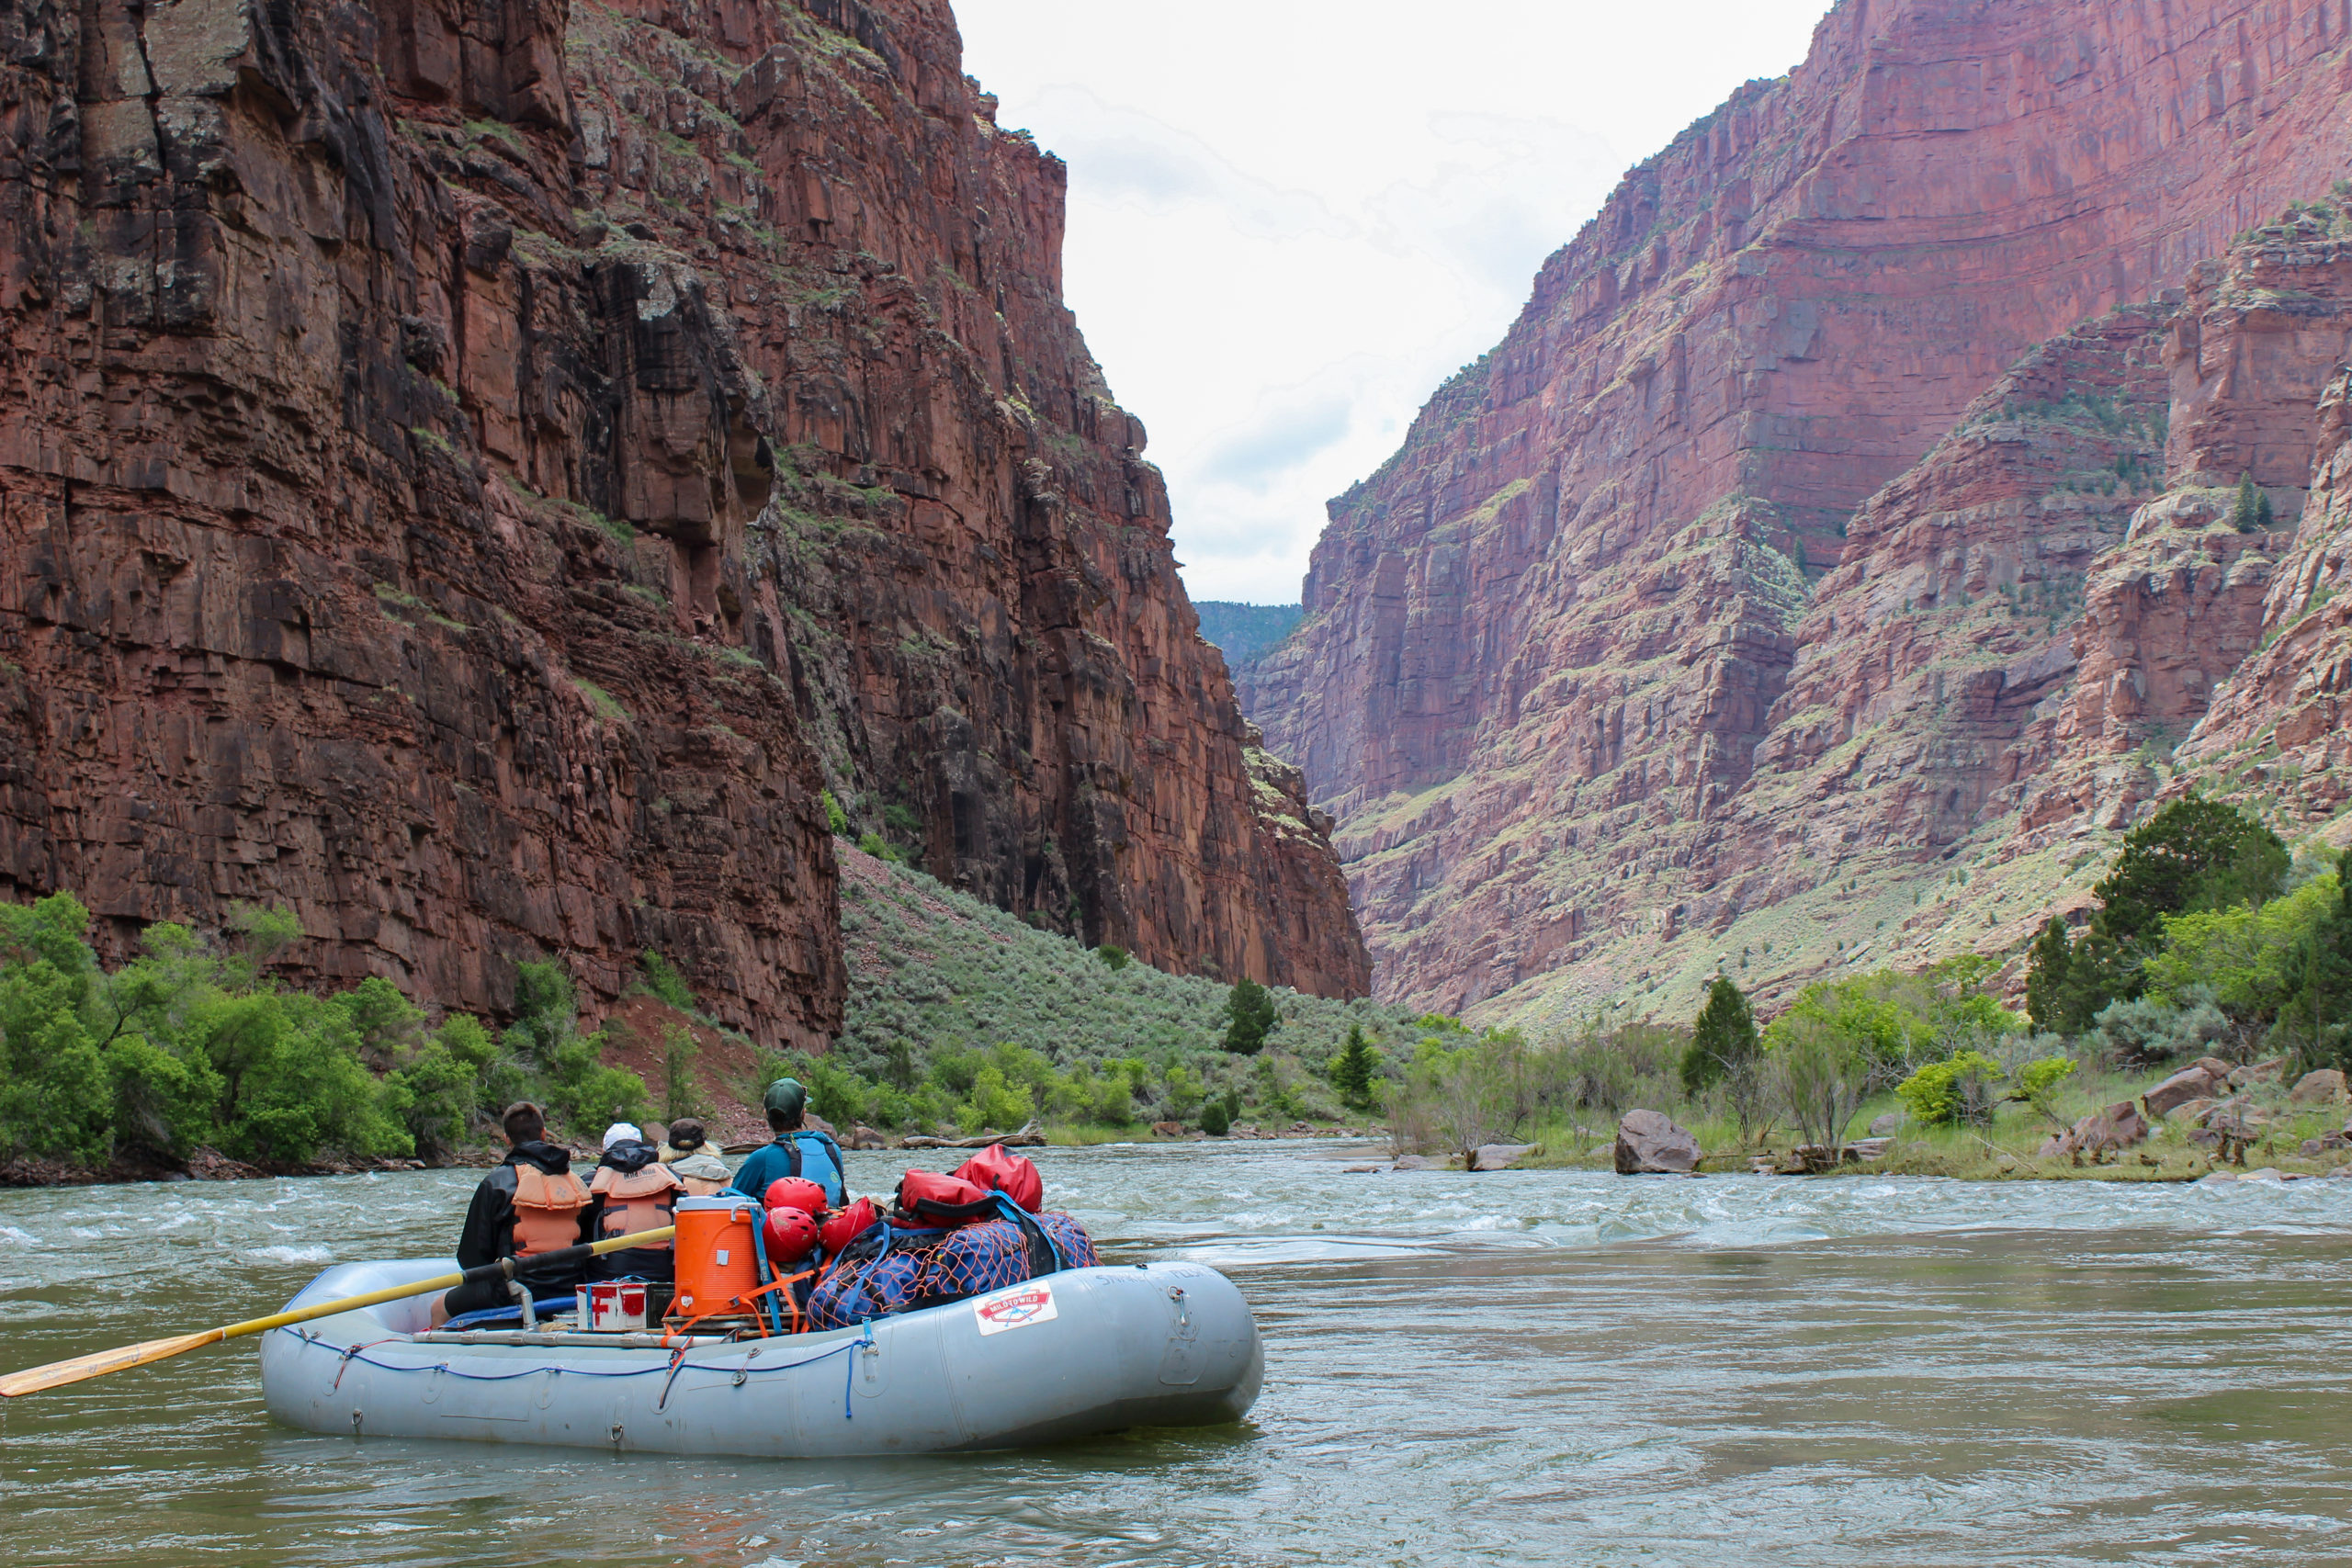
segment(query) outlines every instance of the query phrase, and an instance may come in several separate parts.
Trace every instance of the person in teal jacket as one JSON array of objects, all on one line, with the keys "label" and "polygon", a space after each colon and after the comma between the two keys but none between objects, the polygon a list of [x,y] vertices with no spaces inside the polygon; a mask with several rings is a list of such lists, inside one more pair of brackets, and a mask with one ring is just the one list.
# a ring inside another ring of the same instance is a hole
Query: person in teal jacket
[{"label": "person in teal jacket", "polygon": [[768,1086],[763,1102],[766,1118],[775,1140],[752,1154],[736,1172],[731,1184],[735,1190],[755,1199],[763,1198],[768,1186],[779,1178],[797,1177],[814,1181],[825,1188],[829,1207],[839,1208],[846,1203],[845,1166],[839,1145],[827,1133],[805,1127],[806,1089],[794,1078],[783,1077]]}]

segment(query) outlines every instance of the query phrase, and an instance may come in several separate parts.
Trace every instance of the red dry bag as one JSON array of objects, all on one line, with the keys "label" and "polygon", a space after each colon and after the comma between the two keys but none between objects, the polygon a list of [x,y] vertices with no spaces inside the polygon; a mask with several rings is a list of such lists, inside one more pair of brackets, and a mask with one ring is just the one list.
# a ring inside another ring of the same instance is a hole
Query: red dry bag
[{"label": "red dry bag", "polygon": [[989,1190],[962,1177],[924,1170],[908,1169],[899,1188],[896,1209],[910,1224],[952,1227],[994,1216],[995,1211]]},{"label": "red dry bag", "polygon": [[1035,1165],[1025,1157],[1010,1153],[1000,1144],[986,1148],[960,1167],[954,1175],[980,1188],[1001,1192],[1024,1210],[1035,1213],[1042,1204],[1042,1179]]}]

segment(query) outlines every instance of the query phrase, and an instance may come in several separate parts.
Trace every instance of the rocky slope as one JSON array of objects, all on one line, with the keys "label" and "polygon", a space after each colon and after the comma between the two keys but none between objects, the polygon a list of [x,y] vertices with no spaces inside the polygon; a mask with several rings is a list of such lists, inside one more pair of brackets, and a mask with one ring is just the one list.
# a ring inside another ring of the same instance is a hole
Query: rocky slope
[{"label": "rocky slope", "polygon": [[458,5],[398,0],[272,9],[223,1],[31,3],[0,15],[0,878],[17,894],[76,887],[119,951],[159,917],[217,923],[243,901],[294,907],[317,975],[390,974],[424,999],[496,1011],[518,958],[555,952],[608,997],[648,946],[675,956],[718,1016],[769,1042],[813,1044],[839,1028],[844,984],[823,786],[962,886],[1161,963],[1345,992],[1364,976],[1336,869],[1294,782],[1262,761],[1172,574],[1163,492],[1058,299],[1061,166],[991,123],[943,3]]},{"label": "rocky slope", "polygon": [[[2343,17],[2229,0],[2152,9],[1847,0],[1820,26],[1810,59],[1787,79],[1751,85],[1631,175],[1578,239],[1550,260],[1505,342],[1437,394],[1391,462],[1338,502],[1306,583],[1306,622],[1245,684],[1245,705],[1333,810],[1385,996],[1528,1016],[1611,994],[1657,999],[1742,954],[1761,981],[1886,948],[1915,918],[1951,943],[1955,897],[1996,929],[2025,915],[1962,897],[1973,849],[1941,859],[2029,787],[2038,706],[2076,690],[2069,630],[2097,554],[2141,501],[2205,459],[2158,451],[2171,370],[2157,298],[2290,200],[2324,193],[2352,150]],[[2296,417],[2246,416],[2286,434],[2257,465],[2283,500],[2302,482],[2290,430]]]}]

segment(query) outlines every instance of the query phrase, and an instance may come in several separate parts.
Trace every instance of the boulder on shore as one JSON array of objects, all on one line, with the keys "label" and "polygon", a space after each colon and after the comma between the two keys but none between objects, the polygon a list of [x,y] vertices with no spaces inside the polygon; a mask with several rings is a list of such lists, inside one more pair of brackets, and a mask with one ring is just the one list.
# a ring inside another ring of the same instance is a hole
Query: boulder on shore
[{"label": "boulder on shore", "polygon": [[2218,1079],[2200,1065],[2183,1069],[2148,1089],[2141,1099],[2149,1118],[2161,1118],[2176,1108],[2195,1099],[2212,1098],[2227,1089],[2226,1072]]},{"label": "boulder on shore", "polygon": [[2290,1100],[2298,1104],[2335,1104],[2343,1101],[2346,1095],[2345,1076],[2339,1069],[2324,1068],[2308,1073],[2296,1082],[2290,1093]]},{"label": "boulder on shore", "polygon": [[1874,1118],[1869,1126],[1869,1135],[1872,1138],[1884,1138],[1893,1136],[1900,1132],[1906,1120],[1904,1111],[1887,1111]]},{"label": "boulder on shore", "polygon": [[1621,1122],[1613,1149],[1614,1168],[1619,1174],[1685,1174],[1694,1170],[1702,1155],[1694,1136],[1659,1111],[1636,1109],[1626,1113]]},{"label": "boulder on shore", "polygon": [[2036,1154],[2042,1158],[2067,1158],[2085,1154],[2096,1155],[2120,1152],[2147,1140],[2152,1129],[2136,1104],[2129,1100],[2112,1103],[2078,1120],[2069,1130],[2048,1140]]},{"label": "boulder on shore", "polygon": [[1492,1171],[1507,1169],[1535,1150],[1537,1145],[1530,1144],[1488,1144],[1479,1147],[1475,1151],[1467,1168],[1470,1171]]}]

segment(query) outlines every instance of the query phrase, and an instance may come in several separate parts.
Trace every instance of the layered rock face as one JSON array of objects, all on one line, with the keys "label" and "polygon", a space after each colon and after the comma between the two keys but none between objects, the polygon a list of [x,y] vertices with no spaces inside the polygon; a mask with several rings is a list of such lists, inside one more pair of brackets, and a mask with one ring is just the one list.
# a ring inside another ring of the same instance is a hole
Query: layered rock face
[{"label": "layered rock face", "polygon": [[[2135,806],[2192,784],[2261,805],[2289,831],[2325,820],[2346,799],[2346,782],[2335,773],[2312,705],[2325,702],[2335,654],[2324,613],[2283,649],[2275,645],[2331,598],[2341,535],[2342,367],[2352,352],[2352,224],[2331,207],[2290,215],[2197,269],[2175,336],[2169,495],[2135,516],[2128,543],[2100,564],[2082,635],[2083,671],[2054,736],[2063,761],[2023,813],[2027,834],[2087,813],[2102,827],[2123,826]],[[2241,479],[2261,485],[2274,522],[2247,532],[2234,516]],[[2169,782],[2153,767],[2117,768],[2112,761],[2138,750],[2172,765]],[[2298,747],[2294,761],[2275,762],[2273,742]]]},{"label": "layered rock face", "polygon": [[[206,0],[23,6],[0,16],[0,875],[16,895],[76,888],[119,952],[153,919],[220,922],[242,902],[292,906],[316,976],[390,975],[424,1000],[495,1012],[520,958],[560,953],[594,993],[616,993],[649,946],[676,957],[717,1015],[773,1043],[819,1044],[838,1026],[843,986],[823,788],[908,805],[926,859],[967,883],[1162,962],[1345,990],[1363,971],[1334,867],[1298,796],[1253,775],[1247,728],[1169,567],[1164,498],[1058,300],[1059,165],[989,125],[944,5],[473,6],[417,0],[276,8]],[[923,683],[938,638],[972,629],[956,708]]]},{"label": "layered rock face", "polygon": [[842,990],[828,834],[788,687],[744,654],[729,626],[685,614],[695,570],[749,585],[733,544],[770,494],[761,390],[693,276],[649,257],[592,267],[539,256],[535,239],[569,227],[572,121],[560,8],[249,7],[227,0],[15,6],[6,15],[5,372],[0,651],[7,658],[0,851],[13,891],[78,890],[119,951],[153,919],[220,923],[242,902],[290,905],[311,938],[300,957],[318,976],[390,975],[422,998],[491,1011],[506,1000],[516,958],[561,953],[594,991],[617,992],[648,946],[679,954],[718,1014],[776,1043],[818,1043],[837,1022]]},{"label": "layered rock face", "polygon": [[800,682],[822,773],[854,830],[875,831],[954,886],[1093,943],[1114,943],[1159,966],[1355,996],[1368,987],[1368,964],[1334,859],[1295,780],[1251,758],[1256,743],[1174,571],[1165,485],[1143,457],[1144,427],[1115,403],[1059,295],[1065,169],[1028,137],[993,125],[994,102],[963,76],[952,16],[933,0],[862,6],[850,0],[697,11],[652,0],[633,0],[575,20],[571,57],[582,102],[581,203],[622,249],[695,267],[742,323],[741,352],[770,395],[777,497],[741,552],[753,579],[741,607],[754,651]]},{"label": "layered rock face", "polygon": [[[1342,820],[1340,841],[1387,996],[1520,1013],[1584,995],[1641,993],[1734,958],[1809,943],[1869,854],[1938,856],[2022,778],[2008,753],[2066,679],[2065,628],[2092,557],[2161,480],[2149,315],[2090,329],[2085,393],[2127,423],[2109,430],[2087,402],[2012,421],[2073,426],[2016,473],[1957,449],[1873,515],[1854,513],[1968,420],[2002,421],[1973,403],[2036,344],[2161,294],[2290,199],[2324,193],[2351,150],[2343,13],[2215,0],[2158,9],[1848,0],[1821,25],[1809,60],[1783,81],[1751,85],[1627,178],[1593,224],[1550,261],[1506,341],[1433,398],[1396,457],[1334,505],[1306,585],[1306,623],[1245,682],[1245,705]],[[1860,770],[1856,812],[1809,827],[1784,815],[1849,761]],[[1778,771],[1765,850],[1724,819],[1759,764]],[[1834,939],[1840,958],[1928,909],[1924,886]],[[1865,758],[1846,732],[1850,715],[1912,715]],[[1843,653],[1790,686],[1801,649],[1834,632]],[[1884,596],[1905,588],[1931,626],[1885,626]],[[1734,930],[1757,902],[1778,899],[1788,919]],[[1836,584],[1825,573],[1883,547],[1887,559]],[[1850,604],[1807,620],[1815,585]],[[1819,894],[1819,911],[1785,904],[1798,886]],[[2293,467],[2290,440],[2264,466]]]},{"label": "layered rock face", "polygon": [[2341,844],[2344,808],[2352,801],[2352,371],[2336,375],[2317,404],[2317,430],[2310,491],[2295,537],[2269,576],[2255,652],[2226,681],[2176,757],[2186,775],[2222,794],[2256,803],[2289,829],[2334,822]]}]

